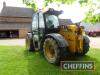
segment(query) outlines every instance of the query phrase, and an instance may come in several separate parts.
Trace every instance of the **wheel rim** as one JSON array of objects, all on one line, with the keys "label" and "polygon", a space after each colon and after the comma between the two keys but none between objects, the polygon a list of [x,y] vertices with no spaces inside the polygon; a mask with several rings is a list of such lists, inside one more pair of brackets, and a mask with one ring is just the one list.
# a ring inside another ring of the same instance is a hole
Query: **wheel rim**
[{"label": "wheel rim", "polygon": [[57,55],[55,51],[57,50],[54,50],[58,48],[57,47],[56,43],[53,39],[49,38],[50,39],[46,39],[44,45],[44,54],[48,61],[53,60],[55,60]]}]

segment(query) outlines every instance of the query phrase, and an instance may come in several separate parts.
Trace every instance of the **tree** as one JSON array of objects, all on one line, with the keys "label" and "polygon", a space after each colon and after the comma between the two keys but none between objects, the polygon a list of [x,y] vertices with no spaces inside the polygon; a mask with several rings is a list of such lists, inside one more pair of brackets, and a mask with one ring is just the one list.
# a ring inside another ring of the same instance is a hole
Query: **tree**
[{"label": "tree", "polygon": [[100,22],[100,14],[99,14],[92,16],[88,16],[87,14],[87,17],[82,21],[86,22],[89,22],[94,25],[99,22]]},{"label": "tree", "polygon": [[[60,5],[58,4],[71,4],[75,2],[81,3],[79,4],[82,6],[88,6],[89,8],[89,9],[86,13],[86,18],[82,21],[86,22],[89,22],[93,24],[97,23],[95,22],[100,22],[100,18],[99,20],[100,16],[95,14],[97,13],[95,11],[100,9],[100,0],[44,0],[44,3],[42,7],[45,8],[43,7],[49,6],[47,5],[54,2],[59,5],[58,6]],[[23,0],[23,1],[26,5],[30,6],[36,10],[38,10],[37,3],[38,5],[37,1],[37,0],[27,0]],[[38,0],[39,1],[40,1],[42,0]]]},{"label": "tree", "polygon": [[[41,0],[44,1],[44,5],[42,6],[43,8],[47,6],[48,6],[48,4],[55,2],[55,3],[60,4],[70,4],[78,0]],[[36,10],[38,10],[37,3],[37,1],[42,1],[40,0],[23,0],[23,1],[26,5],[30,6]]]},{"label": "tree", "polygon": [[89,4],[86,6],[89,6],[89,10],[86,12],[86,16],[84,20],[82,21],[87,22],[89,22],[93,24],[91,25],[97,24],[95,23],[100,22],[100,13],[99,15],[100,12],[97,12],[95,11],[100,10],[100,0],[87,0],[89,1],[85,4]]}]

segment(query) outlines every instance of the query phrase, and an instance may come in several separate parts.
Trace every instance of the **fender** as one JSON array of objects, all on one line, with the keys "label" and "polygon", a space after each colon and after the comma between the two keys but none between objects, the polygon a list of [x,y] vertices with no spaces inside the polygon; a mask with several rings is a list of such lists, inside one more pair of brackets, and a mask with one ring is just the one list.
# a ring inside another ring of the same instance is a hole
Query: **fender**
[{"label": "fender", "polygon": [[90,39],[86,36],[83,36],[84,40],[86,40],[85,44],[86,43],[90,43]]},{"label": "fender", "polygon": [[60,47],[68,47],[68,43],[63,37],[63,36],[57,33],[50,33],[52,34],[48,34],[47,33],[46,38],[48,37],[52,37],[51,38],[55,39],[59,46]]}]

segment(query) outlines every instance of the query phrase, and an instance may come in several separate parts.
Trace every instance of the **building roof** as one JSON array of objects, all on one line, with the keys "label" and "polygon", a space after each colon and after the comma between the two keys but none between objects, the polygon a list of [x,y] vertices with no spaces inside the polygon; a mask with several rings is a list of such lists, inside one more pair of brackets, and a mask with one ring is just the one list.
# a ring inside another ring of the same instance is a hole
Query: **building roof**
[{"label": "building roof", "polygon": [[59,19],[59,24],[62,25],[70,25],[74,23],[70,20],[72,19]]},{"label": "building roof", "polygon": [[4,6],[1,11],[0,16],[11,17],[32,17],[32,14],[35,12],[31,9],[33,8],[28,8],[18,7]]}]

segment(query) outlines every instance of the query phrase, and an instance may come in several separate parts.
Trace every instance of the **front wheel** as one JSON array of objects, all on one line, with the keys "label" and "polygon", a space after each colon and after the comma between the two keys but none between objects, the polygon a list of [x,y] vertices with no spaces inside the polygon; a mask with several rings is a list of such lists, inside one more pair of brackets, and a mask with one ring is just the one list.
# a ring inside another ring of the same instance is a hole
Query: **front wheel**
[{"label": "front wheel", "polygon": [[90,48],[89,43],[90,41],[88,37],[86,36],[84,36],[83,39],[83,51],[81,53],[77,53],[77,55],[81,55],[82,56],[86,54],[89,50],[89,46]]},{"label": "front wheel", "polygon": [[44,55],[48,62],[54,64],[56,64],[60,62],[60,50],[58,45],[55,39],[51,38],[49,38],[49,37],[45,39],[43,46]]}]

